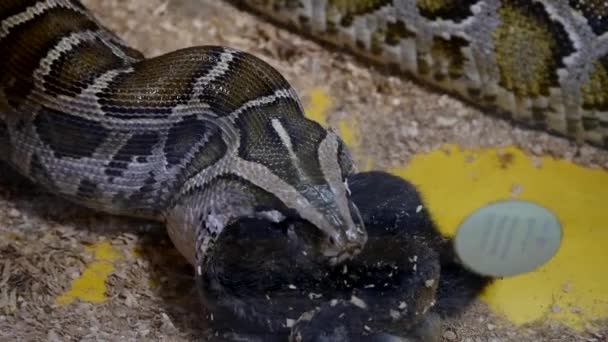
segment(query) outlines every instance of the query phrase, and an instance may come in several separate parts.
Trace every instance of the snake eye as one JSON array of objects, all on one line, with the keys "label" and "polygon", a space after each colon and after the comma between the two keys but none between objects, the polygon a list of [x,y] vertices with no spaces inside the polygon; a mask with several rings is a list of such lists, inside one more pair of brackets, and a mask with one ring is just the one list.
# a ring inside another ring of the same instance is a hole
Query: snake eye
[{"label": "snake eye", "polygon": [[330,244],[335,246],[336,245],[336,241],[335,241],[334,237],[329,237],[329,240]]}]

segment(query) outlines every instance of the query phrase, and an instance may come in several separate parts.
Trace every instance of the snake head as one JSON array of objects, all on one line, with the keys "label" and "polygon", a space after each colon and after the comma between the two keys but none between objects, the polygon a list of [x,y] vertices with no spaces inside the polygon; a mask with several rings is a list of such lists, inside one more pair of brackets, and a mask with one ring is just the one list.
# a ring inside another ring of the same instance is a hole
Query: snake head
[{"label": "snake head", "polygon": [[271,119],[271,130],[286,153],[281,156],[266,155],[266,159],[273,160],[282,159],[281,163],[266,163],[276,178],[266,175],[265,179],[275,179],[261,186],[280,200],[282,206],[288,209],[284,217],[291,219],[301,219],[310,223],[314,230],[313,234],[301,233],[310,237],[309,242],[316,251],[333,266],[355,256],[360,253],[367,241],[367,233],[358,209],[352,199],[348,185],[348,176],[354,172],[354,167],[346,146],[336,133],[330,130],[326,130],[317,123],[301,117],[295,118],[291,117],[289,120]]},{"label": "snake head", "polygon": [[306,217],[315,229],[306,231],[306,227],[312,226],[302,226],[300,233],[303,238],[307,239],[316,252],[322,257],[328,260],[330,265],[336,265],[359,254],[367,241],[367,233],[357,207],[350,198],[347,180],[341,185],[335,184],[334,187],[344,187],[345,194],[339,194],[341,198],[338,202],[330,184],[313,186],[300,192],[313,204],[308,208],[303,208],[304,213],[297,213],[301,217]]},{"label": "snake head", "polygon": [[[270,133],[275,133],[282,150],[287,153],[280,155],[274,155],[267,145],[264,157],[257,157],[267,169],[252,165],[248,167],[259,168],[259,172],[252,172],[247,178],[268,196],[258,196],[255,201],[262,210],[256,210],[256,216],[268,218],[276,222],[286,219],[307,221],[298,231],[320,258],[324,259],[331,265],[336,265],[359,254],[367,241],[367,233],[358,209],[352,199],[348,184],[348,176],[355,171],[348,150],[339,136],[330,130],[325,130],[318,123],[302,118],[291,118],[287,121],[272,119]],[[249,147],[249,159],[256,150],[257,144]],[[240,170],[248,169],[247,165],[243,165]],[[300,129],[293,129],[294,125]]]},{"label": "snake head", "polygon": [[[212,177],[200,177],[202,185],[194,183],[179,196],[179,200],[166,216],[169,235],[177,248],[193,265],[204,268],[206,256],[212,254],[215,242],[225,228],[243,218],[260,218],[284,226],[285,220],[306,222],[298,232],[315,256],[334,266],[359,254],[366,244],[367,236],[365,226],[348,188],[348,177],[354,170],[348,151],[338,135],[301,116],[287,120],[272,119],[270,129],[251,140],[251,145],[242,146],[241,151],[233,154],[232,159],[226,158],[224,164],[217,167],[224,171]],[[299,129],[285,128],[289,125],[300,125]],[[274,133],[275,140],[263,135]]]},{"label": "snake head", "polygon": [[[330,264],[336,264],[358,254],[363,248],[367,240],[366,230],[355,205],[350,198],[346,177],[354,171],[347,148],[338,135],[316,122],[306,118],[297,94],[280,74],[264,62],[247,54],[231,51],[233,72],[240,74],[237,90],[232,83],[209,89],[210,94],[219,89],[229,90],[235,98],[228,101],[242,103],[236,110],[221,112],[228,104],[213,109],[217,115],[205,122],[205,131],[196,133],[205,137],[206,149],[189,161],[188,170],[196,169],[188,178],[177,198],[181,201],[168,221],[169,231],[173,230],[172,239],[178,239],[179,232],[180,220],[187,216],[185,226],[198,227],[196,253],[204,253],[226,226],[246,217],[264,218],[277,223],[287,219],[296,219],[306,221],[316,228],[319,237],[310,242]],[[225,101],[226,94],[219,92],[217,101]],[[185,193],[198,195],[185,200]],[[181,253],[191,248],[184,243]],[[181,234],[191,240],[193,234]],[[219,78],[220,85],[224,78]]]}]

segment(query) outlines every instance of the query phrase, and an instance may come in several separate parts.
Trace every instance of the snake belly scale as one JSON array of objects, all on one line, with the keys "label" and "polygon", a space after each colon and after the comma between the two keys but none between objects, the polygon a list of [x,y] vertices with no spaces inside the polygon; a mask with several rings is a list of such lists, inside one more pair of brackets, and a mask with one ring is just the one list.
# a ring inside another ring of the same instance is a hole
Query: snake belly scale
[{"label": "snake belly scale", "polygon": [[276,222],[291,218],[303,219],[316,226],[324,237],[319,243],[320,252],[333,264],[359,253],[366,240],[365,229],[352,202],[345,181],[353,169],[347,149],[336,134],[305,118],[299,99],[288,83],[274,68],[252,55],[225,47],[209,46],[187,48],[149,59],[127,45],[113,33],[102,26],[80,2],[73,0],[3,0],[0,4],[0,147],[0,157],[28,178],[51,192],[85,206],[109,213],[155,219],[166,223],[170,236],[177,248],[200,273],[222,229],[239,218],[260,217]]}]

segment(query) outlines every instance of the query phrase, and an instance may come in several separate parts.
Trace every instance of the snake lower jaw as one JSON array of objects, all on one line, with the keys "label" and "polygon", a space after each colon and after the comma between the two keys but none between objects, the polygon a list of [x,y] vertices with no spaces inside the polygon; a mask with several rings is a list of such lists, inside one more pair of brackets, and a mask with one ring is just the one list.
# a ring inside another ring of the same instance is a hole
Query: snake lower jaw
[{"label": "snake lower jaw", "polygon": [[346,250],[344,251],[336,254],[330,255],[324,255],[329,259],[327,259],[330,266],[336,266],[346,261],[351,260],[361,253],[362,249],[364,248],[354,248],[356,249]]}]

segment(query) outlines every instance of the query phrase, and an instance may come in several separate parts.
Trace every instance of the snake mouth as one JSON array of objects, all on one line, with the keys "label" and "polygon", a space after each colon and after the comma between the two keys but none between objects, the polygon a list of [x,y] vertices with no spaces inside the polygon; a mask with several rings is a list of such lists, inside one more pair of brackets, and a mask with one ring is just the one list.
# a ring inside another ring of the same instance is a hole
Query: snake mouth
[{"label": "snake mouth", "polygon": [[362,250],[360,247],[355,247],[357,248],[348,249],[332,255],[326,255],[329,261],[330,266],[335,266],[340,264],[355,257],[359,254],[360,254]]},{"label": "snake mouth", "polygon": [[325,235],[313,225],[304,220],[294,220],[289,222],[295,234],[301,241],[306,248],[307,254],[321,264],[328,264],[334,266],[353,258],[360,254],[365,244],[357,240],[343,241],[346,239],[340,239],[340,243],[336,243],[336,240]]}]

